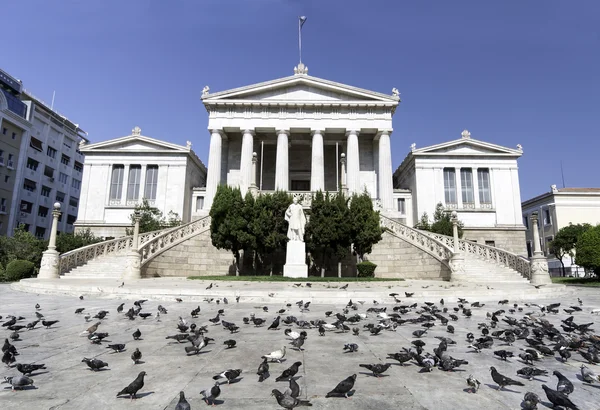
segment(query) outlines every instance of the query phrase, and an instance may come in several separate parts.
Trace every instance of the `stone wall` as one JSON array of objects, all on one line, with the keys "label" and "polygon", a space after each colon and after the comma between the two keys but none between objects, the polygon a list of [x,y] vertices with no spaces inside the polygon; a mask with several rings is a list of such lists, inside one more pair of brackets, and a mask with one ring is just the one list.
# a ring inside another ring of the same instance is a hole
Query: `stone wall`
[{"label": "stone wall", "polygon": [[450,280],[450,272],[449,268],[433,257],[410,243],[403,240],[388,233],[384,233],[383,238],[379,243],[375,245],[371,254],[367,256],[367,259],[378,265],[375,272],[376,277],[415,279],[437,279]]},{"label": "stone wall", "polygon": [[518,255],[527,256],[526,241],[525,237],[526,233],[524,228],[504,229],[496,229],[492,228],[480,229],[475,229],[463,228],[463,239],[468,240],[475,241],[479,244],[486,245],[486,241],[493,241],[495,247]]},{"label": "stone wall", "polygon": [[210,231],[206,231],[183,242],[178,244],[157,256],[142,268],[142,277],[177,277],[198,276],[235,274],[233,263],[233,256],[231,252],[217,249],[212,245],[210,237]]}]

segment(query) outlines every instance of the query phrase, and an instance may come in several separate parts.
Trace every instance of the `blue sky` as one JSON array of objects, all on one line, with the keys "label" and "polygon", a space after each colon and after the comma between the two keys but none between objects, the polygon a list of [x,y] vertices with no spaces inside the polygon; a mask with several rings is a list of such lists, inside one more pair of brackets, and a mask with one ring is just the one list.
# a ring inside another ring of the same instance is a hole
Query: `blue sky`
[{"label": "blue sky", "polygon": [[93,143],[126,135],[138,124],[145,135],[182,144],[188,139],[205,164],[208,154],[207,114],[200,101],[201,89],[208,84],[213,92],[291,75],[297,60],[297,16],[308,16],[303,32],[303,58],[311,75],[385,93],[397,86],[403,100],[395,115],[392,148],[394,167],[398,166],[414,141],[420,147],[457,138],[466,127],[476,139],[512,147],[522,143],[525,155],[519,160],[522,199],[548,191],[551,184],[562,185],[559,161],[563,161],[566,186],[600,186],[597,164],[600,150],[600,1],[505,0],[501,1],[259,0],[85,1],[63,0],[56,2],[35,0],[4,2],[3,9],[3,30],[1,67],[24,82],[26,88],[49,103],[56,90],[55,108],[86,130]]}]

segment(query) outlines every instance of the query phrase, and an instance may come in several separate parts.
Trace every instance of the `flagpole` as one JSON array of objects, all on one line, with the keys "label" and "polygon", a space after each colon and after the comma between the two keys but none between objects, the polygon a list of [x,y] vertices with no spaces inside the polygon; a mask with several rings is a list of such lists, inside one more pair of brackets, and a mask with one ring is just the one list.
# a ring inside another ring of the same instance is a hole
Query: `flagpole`
[{"label": "flagpole", "polygon": [[302,53],[301,54],[302,49],[301,34],[301,19],[298,19],[299,38],[299,62],[302,63],[301,57]]}]

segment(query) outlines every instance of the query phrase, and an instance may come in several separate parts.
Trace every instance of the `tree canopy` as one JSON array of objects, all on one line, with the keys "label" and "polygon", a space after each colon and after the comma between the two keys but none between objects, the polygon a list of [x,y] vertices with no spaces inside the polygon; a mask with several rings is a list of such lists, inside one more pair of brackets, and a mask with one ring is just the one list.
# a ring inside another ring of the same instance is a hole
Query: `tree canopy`
[{"label": "tree canopy", "polygon": [[577,241],[575,260],[576,264],[584,268],[587,272],[591,273],[592,272],[599,276],[600,272],[600,225],[588,229],[581,234]]},{"label": "tree canopy", "polygon": [[362,262],[365,254],[371,253],[373,246],[381,240],[384,231],[380,225],[379,211],[374,211],[372,199],[366,191],[360,195],[354,194],[351,199],[350,203],[349,214],[351,225],[351,239],[353,246],[353,251],[359,258]]},{"label": "tree canopy", "polygon": [[[134,211],[129,217],[133,225],[135,221],[134,217],[136,212],[140,214],[139,233],[143,233],[155,231],[177,226],[181,224],[181,217],[176,213],[170,210],[166,218],[158,208],[151,206],[147,199],[142,199],[141,203],[135,206]],[[134,230],[128,228],[126,231],[127,235],[132,235]]]},{"label": "tree canopy", "polygon": [[549,252],[557,258],[561,264],[562,268],[563,276],[565,275],[565,268],[563,258],[566,256],[574,257],[576,250],[578,241],[582,234],[591,228],[592,226],[586,223],[587,224],[575,224],[577,225],[570,224],[560,229],[549,244]]},{"label": "tree canopy", "polygon": [[[450,212],[446,210],[441,202],[437,204],[433,217],[434,218],[433,223],[430,223],[427,213],[423,213],[419,222],[416,226],[416,228],[448,236],[453,236],[453,226]],[[462,238],[464,225],[461,221],[458,221],[457,228],[458,226],[458,234],[459,238]]]}]

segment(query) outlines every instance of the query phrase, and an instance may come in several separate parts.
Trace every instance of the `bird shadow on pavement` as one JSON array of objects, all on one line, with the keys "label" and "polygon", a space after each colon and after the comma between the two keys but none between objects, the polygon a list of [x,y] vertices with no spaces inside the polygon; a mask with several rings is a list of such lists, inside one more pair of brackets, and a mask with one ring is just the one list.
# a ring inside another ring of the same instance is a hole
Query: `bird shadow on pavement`
[{"label": "bird shadow on pavement", "polygon": [[377,378],[388,377],[391,375],[384,374],[380,374],[379,377],[375,376],[371,373],[365,372],[359,372],[359,374],[362,374],[370,377]]},{"label": "bird shadow on pavement", "polygon": [[228,382],[230,383],[224,382],[220,383],[220,385],[227,385],[239,383],[245,377],[239,377],[230,381]]},{"label": "bird shadow on pavement", "polygon": [[34,372],[28,375],[30,376],[27,377],[32,377],[44,374],[49,373],[49,371],[42,371],[40,372]]},{"label": "bird shadow on pavement", "polygon": [[[343,398],[345,397],[344,394],[340,393],[332,393],[331,392],[330,397],[336,397]],[[347,394],[348,397],[353,397],[355,393],[355,390],[353,389],[354,390],[350,390]]]},{"label": "bird shadow on pavement", "polygon": [[[36,386],[30,385],[29,386],[25,386],[14,390],[20,390],[37,390],[38,388]],[[3,388],[5,389],[3,390],[12,389],[12,386],[9,385]]]},{"label": "bird shadow on pavement", "polygon": [[497,385],[490,384],[486,383],[485,385],[492,389],[497,391],[501,391],[515,393],[520,394],[521,392],[513,390],[506,388],[506,387],[501,390],[499,390]]},{"label": "bird shadow on pavement", "polygon": [[[148,392],[140,393],[136,395],[136,399],[144,398],[145,397],[155,393],[154,391],[152,391]],[[119,396],[116,397],[119,399],[130,399],[130,396],[127,394],[123,394]]]},{"label": "bird shadow on pavement", "polygon": [[473,394],[471,393],[475,393],[474,392],[472,388],[465,388],[464,387],[463,392]]},{"label": "bird shadow on pavement", "polygon": [[138,362],[134,364],[138,365],[144,364],[147,362],[143,361],[139,360],[140,361],[136,361]]},{"label": "bird shadow on pavement", "polygon": [[224,404],[224,400],[218,400],[216,399],[211,401],[211,404],[216,406]]}]

